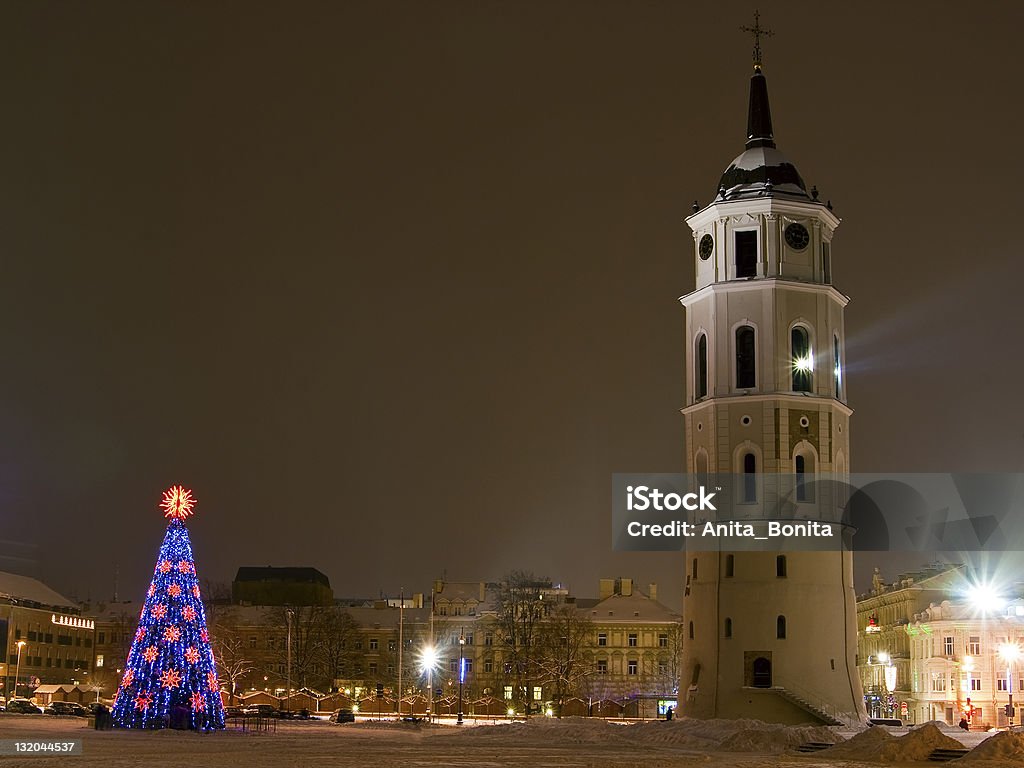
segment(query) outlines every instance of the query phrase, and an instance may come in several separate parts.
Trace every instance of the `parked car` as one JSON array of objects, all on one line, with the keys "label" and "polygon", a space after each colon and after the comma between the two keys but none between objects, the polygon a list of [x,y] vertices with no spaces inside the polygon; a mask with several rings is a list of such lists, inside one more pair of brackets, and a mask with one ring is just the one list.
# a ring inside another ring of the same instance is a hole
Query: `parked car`
[{"label": "parked car", "polygon": [[242,707],[234,706],[225,707],[225,717],[238,717],[244,715],[244,711]]},{"label": "parked car", "polygon": [[355,722],[355,716],[353,710],[344,708],[333,711],[329,718],[330,722],[338,723]]},{"label": "parked car", "polygon": [[283,719],[293,719],[306,720],[310,719],[311,715],[310,711],[304,708],[303,709],[293,710],[280,710],[278,716]]},{"label": "parked car", "polygon": [[894,718],[869,718],[868,722],[869,726],[882,725],[887,726],[902,727],[904,722],[900,719]]},{"label": "parked car", "polygon": [[49,704],[49,714],[60,715],[86,717],[89,715],[89,710],[81,704],[74,702],[56,701]]},{"label": "parked car", "polygon": [[14,699],[7,703],[6,708],[7,712],[27,714],[41,714],[44,710],[27,699]]},{"label": "parked car", "polygon": [[250,716],[273,717],[277,717],[279,714],[279,710],[270,704],[257,704],[253,705],[250,705],[242,709],[242,714]]}]

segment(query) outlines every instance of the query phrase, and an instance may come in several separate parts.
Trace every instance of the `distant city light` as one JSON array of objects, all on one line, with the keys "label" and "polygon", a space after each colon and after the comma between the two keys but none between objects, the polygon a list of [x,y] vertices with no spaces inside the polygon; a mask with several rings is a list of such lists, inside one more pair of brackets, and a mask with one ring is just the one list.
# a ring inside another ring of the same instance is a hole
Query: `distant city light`
[{"label": "distant city light", "polygon": [[983,614],[997,612],[1005,605],[1006,601],[997,588],[989,583],[979,583],[971,586],[967,592],[967,599],[976,612]]}]

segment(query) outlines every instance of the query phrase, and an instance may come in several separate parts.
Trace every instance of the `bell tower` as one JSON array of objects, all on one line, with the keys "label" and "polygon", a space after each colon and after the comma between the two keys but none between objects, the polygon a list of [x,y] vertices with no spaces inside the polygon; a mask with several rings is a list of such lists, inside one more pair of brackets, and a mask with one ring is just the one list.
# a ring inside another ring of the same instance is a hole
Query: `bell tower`
[{"label": "bell tower", "polygon": [[[686,314],[686,404],[684,408],[686,469],[691,474],[719,473],[744,475],[744,514],[756,520],[763,511],[759,476],[770,472],[796,476],[797,487],[825,473],[843,478],[848,474],[850,417],[844,375],[844,309],[849,300],[832,285],[832,241],[840,221],[812,188],[810,193],[795,166],[776,147],[759,42],[765,31],[755,22],[754,72],[751,78],[745,149],[724,171],[712,202],[686,219],[694,238],[697,289],[680,299]],[[856,635],[852,556],[849,551],[800,552],[688,551],[684,607],[684,667],[680,684],[681,714],[699,718],[753,718],[782,723],[863,721],[863,697],[856,669]]]}]

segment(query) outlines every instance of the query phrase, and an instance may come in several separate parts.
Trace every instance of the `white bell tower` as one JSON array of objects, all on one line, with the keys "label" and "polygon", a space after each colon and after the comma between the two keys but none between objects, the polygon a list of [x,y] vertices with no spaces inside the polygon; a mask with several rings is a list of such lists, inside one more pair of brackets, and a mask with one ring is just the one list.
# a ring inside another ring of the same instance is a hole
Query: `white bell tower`
[{"label": "white bell tower", "polygon": [[[804,183],[794,166],[775,146],[758,36],[766,32],[755,23],[755,52],[745,149],[725,170],[712,203],[686,219],[694,234],[696,290],[680,299],[686,311],[686,368],[685,445],[687,473],[733,473],[750,479],[752,516],[757,516],[757,474],[782,473],[810,479],[823,473],[845,476],[849,469],[849,408],[846,403],[843,312],[849,299],[832,286],[831,243],[840,219]],[[688,552],[684,605],[684,664],[680,687],[681,715],[706,718],[752,718],[783,723],[864,721],[865,711],[856,665],[855,595],[851,552],[704,552]]]}]

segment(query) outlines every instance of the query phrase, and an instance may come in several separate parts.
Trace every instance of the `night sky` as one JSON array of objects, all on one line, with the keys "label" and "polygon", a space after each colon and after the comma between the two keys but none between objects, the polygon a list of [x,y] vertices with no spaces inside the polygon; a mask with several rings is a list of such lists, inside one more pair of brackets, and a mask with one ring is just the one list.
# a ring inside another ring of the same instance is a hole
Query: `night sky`
[{"label": "night sky", "polygon": [[[141,599],[165,525],[157,505],[164,487],[183,482],[200,500],[190,527],[200,576],[228,582],[240,565],[309,565],[326,572],[339,596],[425,591],[433,578],[497,580],[512,568],[528,569],[592,596],[601,576],[659,582],[663,600],[678,608],[683,571],[680,555],[610,552],[611,473],[683,471],[683,311],[676,298],[693,289],[693,242],[684,220],[693,201],[709,203],[723,169],[743,149],[752,42],[738,27],[753,22],[754,3],[612,2],[466,2],[125,3],[9,2],[0,5],[0,219],[3,375],[0,385],[0,538],[38,545],[36,576],[69,595],[109,598],[118,568],[121,598]],[[851,299],[846,318],[853,471],[1024,471],[1020,201],[1020,62],[1022,4],[851,3],[763,3],[765,65],[778,145],[843,220],[833,245],[834,282]]]}]

